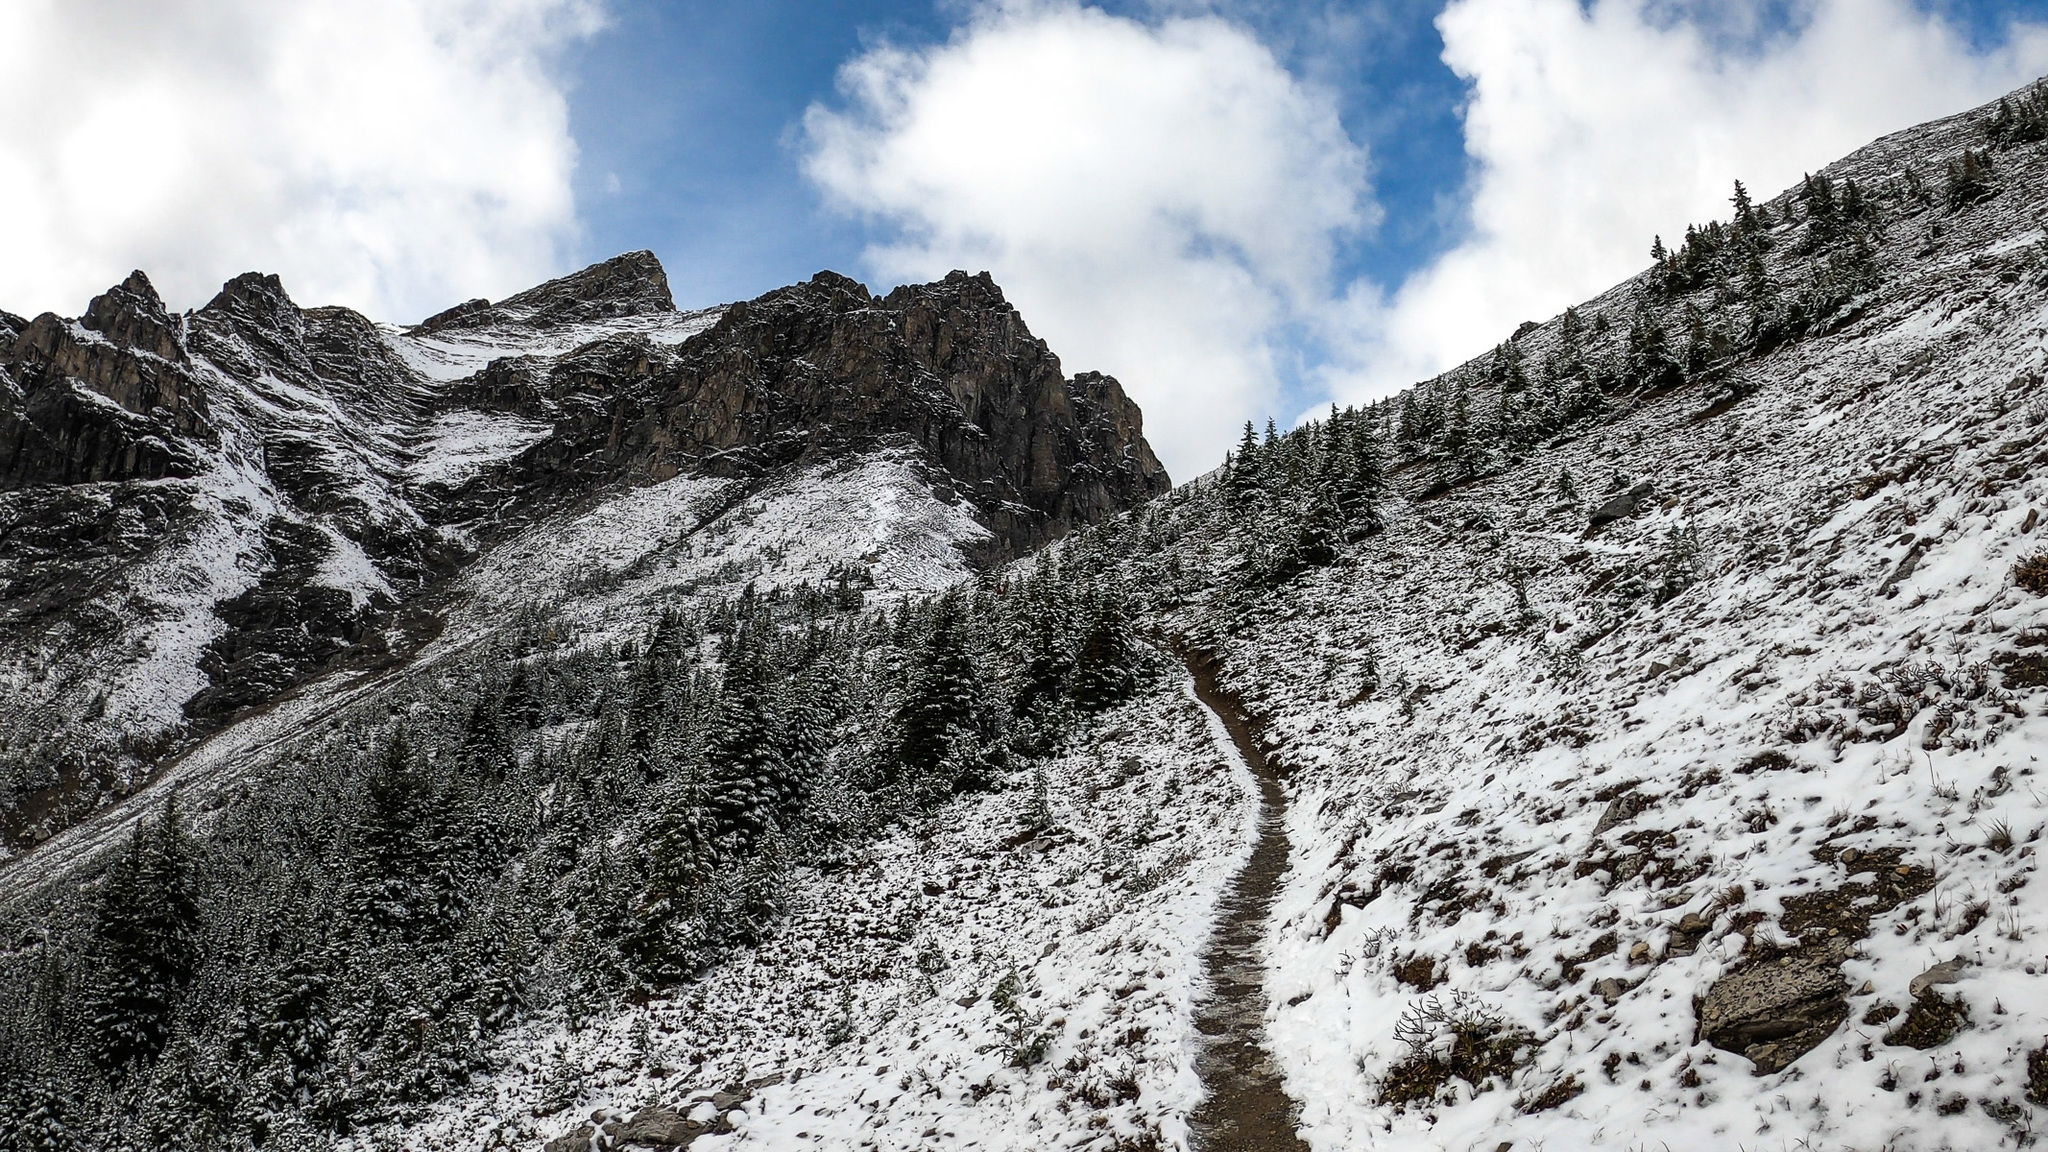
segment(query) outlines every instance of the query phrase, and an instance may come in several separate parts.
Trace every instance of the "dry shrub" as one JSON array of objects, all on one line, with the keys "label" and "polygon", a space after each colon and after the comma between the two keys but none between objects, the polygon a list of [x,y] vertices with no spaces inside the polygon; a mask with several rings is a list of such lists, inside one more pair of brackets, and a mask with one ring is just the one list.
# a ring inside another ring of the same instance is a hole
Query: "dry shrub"
[{"label": "dry shrub", "polygon": [[2015,562],[2012,574],[2015,585],[2027,591],[2039,595],[2048,595],[2048,551],[2040,551]]},{"label": "dry shrub", "polygon": [[1395,1036],[1410,1048],[1407,1056],[1390,1067],[1380,1084],[1380,1102],[1397,1107],[1434,1103],[1452,1079],[1462,1079],[1476,1091],[1484,1091],[1495,1082],[1508,1083],[1534,1041],[1527,1032],[1507,1022],[1499,1012],[1475,998],[1456,993],[1448,999],[1430,995],[1411,1005],[1396,1026]]}]

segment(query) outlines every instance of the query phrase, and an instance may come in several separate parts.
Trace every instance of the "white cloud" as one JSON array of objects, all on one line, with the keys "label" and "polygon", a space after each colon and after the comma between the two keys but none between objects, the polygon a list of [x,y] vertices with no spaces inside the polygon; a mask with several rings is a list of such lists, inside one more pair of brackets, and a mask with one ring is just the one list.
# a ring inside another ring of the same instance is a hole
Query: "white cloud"
[{"label": "white cloud", "polygon": [[1887,132],[1965,109],[2024,83],[2048,68],[2048,31],[2018,25],[1995,51],[1976,53],[1945,24],[1899,0],[1816,0],[1792,32],[1760,42],[1726,11],[1710,12],[1711,28],[1674,16],[1670,5],[1640,0],[1600,0],[1584,10],[1576,0],[1455,0],[1439,18],[1447,63],[1473,85],[1465,120],[1467,150],[1476,162],[1469,237],[1388,296],[1365,284],[1332,313],[1331,332],[1348,347],[1329,384],[1343,398],[1371,398],[1448,367],[1500,341],[1521,320],[1546,318],[1642,269],[1653,233],[1669,240],[1689,223],[1727,217],[1730,183],[1739,177],[1761,198]]},{"label": "white cloud", "polygon": [[1214,466],[1238,422],[1274,401],[1276,336],[1328,301],[1334,237],[1371,222],[1363,152],[1347,138],[1326,95],[1299,84],[1248,32],[1215,18],[1171,19],[1149,25],[1069,4],[1032,4],[984,10],[944,45],[916,53],[883,46],[855,58],[841,73],[846,109],[811,108],[805,119],[806,172],[838,205],[892,226],[899,239],[867,254],[876,274],[926,280],[954,268],[992,271],[1033,328],[1061,355],[1068,370],[1097,369],[1117,375],[1145,409],[1148,435],[1174,475],[1187,476]]},{"label": "white cloud", "polygon": [[264,0],[7,0],[0,13],[0,216],[9,226],[8,255],[0,265],[0,305],[16,311],[79,312],[88,297],[140,266],[176,308],[201,304],[226,278],[246,270],[276,271],[301,303],[348,303],[380,317],[409,320],[465,297],[521,288],[556,271],[576,228],[570,178],[576,158],[563,94],[543,68],[552,51],[598,27],[594,0],[317,0],[280,4]]}]

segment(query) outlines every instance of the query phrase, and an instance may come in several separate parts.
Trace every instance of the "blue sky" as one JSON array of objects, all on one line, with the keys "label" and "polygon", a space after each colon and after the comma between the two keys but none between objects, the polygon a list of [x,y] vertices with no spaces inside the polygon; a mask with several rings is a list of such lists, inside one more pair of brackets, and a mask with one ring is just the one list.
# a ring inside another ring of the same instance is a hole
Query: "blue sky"
[{"label": "blue sky", "polygon": [[686,307],[746,298],[832,267],[879,288],[987,268],[1068,369],[1113,372],[1145,409],[1147,435],[1177,477],[1212,467],[1245,419],[1290,421],[1329,402],[1371,399],[1443,370],[1641,269],[1650,239],[1723,214],[1734,178],[1766,195],[1882,134],[1973,106],[2048,72],[2048,0],[750,0],[180,0],[67,0],[0,7],[0,216],[12,223],[0,308],[70,315],[133,268],[146,270],[174,308],[197,307],[238,272],[276,272],[300,302],[348,304],[380,320],[410,322],[471,296],[498,297],[624,250],[653,249]]},{"label": "blue sky", "polygon": [[[1332,145],[1311,123],[1318,107],[1334,113],[1340,146],[1365,159],[1353,188],[1333,177],[1331,195],[1352,197],[1277,245],[1318,248],[1304,263],[1241,255],[1271,237],[1193,229],[1088,265],[1085,253],[1048,252],[1042,228],[1018,230],[1000,209],[924,210],[917,196],[988,201],[969,173],[916,171],[934,155],[906,143],[973,86],[928,80],[925,67],[1000,67],[999,42],[1028,40],[1033,13],[1073,5],[1025,4],[1010,19],[958,0],[921,4],[763,2],[746,6],[616,0],[607,26],[565,56],[583,258],[648,246],[663,258],[680,302],[707,303],[746,297],[829,267],[886,286],[941,273],[952,263],[989,267],[1071,370],[1094,367],[1120,375],[1148,408],[1170,464],[1183,474],[1220,454],[1224,433],[1244,418],[1289,420],[1328,401],[1378,395],[1489,346],[1521,319],[1543,317],[1634,270],[1652,233],[1715,215],[1735,177],[1772,190],[1880,133],[1970,105],[2048,67],[2048,42],[2012,30],[2048,18],[2048,0],[1767,0],[1709,3],[1692,0],[1463,0],[1440,28],[1443,0],[1309,3],[1106,0],[1090,8],[1114,21],[1065,20],[1057,31],[1083,56],[1121,20],[1171,41],[1175,22],[1212,17],[1256,45],[1303,94],[1271,123]],[[1175,329],[1164,288],[1206,271],[1256,285]],[[836,84],[848,62],[880,60],[895,93],[923,111],[899,115]],[[1615,81],[1609,105],[1679,100],[1642,118],[1574,104],[1582,90],[1628,68],[1684,74]],[[806,166],[836,149],[805,117],[838,116],[840,160],[869,166],[834,180]],[[1157,206],[1157,212],[1289,214],[1286,196],[1235,204]],[[1122,267],[1173,244],[1150,281]],[[1085,291],[1112,260],[1121,279],[1115,291]],[[1543,137],[1541,155],[1519,156],[1517,139]],[[897,160],[875,161],[863,150],[900,147]],[[1582,187],[1605,178],[1606,203]],[[1027,78],[1014,100],[1037,99]],[[1205,262],[1190,252],[1241,254]]]},{"label": "blue sky", "polygon": [[[857,274],[875,229],[826,208],[802,174],[791,131],[812,102],[834,102],[838,68],[878,39],[913,45],[941,42],[961,21],[964,6],[953,2],[896,3],[856,0],[760,0],[748,4],[623,0],[610,6],[610,26],[573,50],[566,61],[572,128],[582,155],[575,186],[586,224],[579,251],[590,260],[646,246],[663,256],[679,299],[702,303],[742,298],[829,267]],[[1467,222],[1461,193],[1469,172],[1459,112],[1468,87],[1442,60],[1443,44],[1434,24],[1442,0],[1385,0],[1379,3],[1218,5],[1214,8],[1252,28],[1296,74],[1334,90],[1346,129],[1374,155],[1373,190],[1386,215],[1375,234],[1344,245],[1340,274],[1394,285],[1453,242]],[[1918,7],[1942,15],[1980,47],[1999,43],[2011,20],[2048,18],[2048,0],[1929,0]],[[1755,42],[1787,34],[1798,25],[1799,5],[1775,1],[1742,37]],[[1143,19],[1159,15],[1159,5],[1108,2],[1100,8]]]},{"label": "blue sky", "polygon": [[[652,248],[663,258],[679,301],[709,303],[747,297],[827,268],[861,275],[863,248],[877,239],[876,230],[824,206],[817,188],[804,179],[792,131],[813,102],[835,102],[834,79],[841,66],[879,39],[910,46],[942,42],[963,18],[961,4],[767,0],[746,4],[631,0],[610,5],[610,26],[573,50],[567,60],[572,128],[581,152],[575,185],[586,228],[579,249],[590,261],[635,248]],[[1369,239],[1346,246],[1344,272],[1394,283],[1443,245],[1461,224],[1458,193],[1467,169],[1458,112],[1465,85],[1442,63],[1436,0],[1344,4],[1313,20],[1298,16],[1295,5],[1232,6],[1227,13],[1252,28],[1298,74],[1335,91],[1347,129],[1375,155],[1374,191],[1386,210],[1386,225]],[[1157,14],[1153,4],[1109,3],[1099,7],[1143,19]]]}]

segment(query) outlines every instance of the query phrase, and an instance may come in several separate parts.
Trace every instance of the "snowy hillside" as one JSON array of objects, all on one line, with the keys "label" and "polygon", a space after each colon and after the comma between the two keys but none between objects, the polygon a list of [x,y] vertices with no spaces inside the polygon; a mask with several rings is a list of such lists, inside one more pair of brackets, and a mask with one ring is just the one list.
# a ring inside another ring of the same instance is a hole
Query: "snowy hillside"
[{"label": "snowy hillside", "polygon": [[[887,302],[835,274],[729,307],[677,312],[658,261],[633,252],[493,304],[474,300],[410,328],[375,324],[343,308],[299,308],[274,276],[242,275],[198,312],[171,317],[142,273],[94,300],[82,319],[0,317],[0,620],[0,859],[23,852],[147,785],[161,795],[208,739],[305,691],[317,698],[423,655],[451,625],[466,642],[526,604],[559,605],[613,582],[612,608],[629,614],[657,589],[768,586],[848,575],[884,591],[933,590],[997,556],[1094,520],[1166,485],[1116,382],[1092,373],[1068,379],[985,275],[899,289]],[[1046,476],[1041,455],[1080,466]],[[218,735],[233,750],[249,735]]]},{"label": "snowy hillside", "polygon": [[[1269,936],[1270,1040],[1312,1148],[1987,1148],[2026,1145],[2048,1097],[2048,1002],[2041,993],[2048,900],[2035,876],[2048,809],[2043,507],[2048,505],[2048,244],[2037,218],[2048,201],[2048,161],[2037,136],[1987,149],[1994,107],[1889,138],[1826,170],[1838,203],[1851,180],[1865,197],[1866,277],[1808,332],[1758,354],[1723,354],[1647,390],[1605,389],[1600,413],[1519,445],[1505,362],[1557,364],[1562,320],[1378,412],[1393,448],[1394,490],[1376,508],[1385,528],[1276,589],[1230,590],[1245,536],[1200,525],[1229,499],[1227,474],[1147,531],[1188,536],[1139,570],[1188,594],[1164,619],[1217,645],[1288,772],[1296,853]],[[1590,330],[1615,322],[1614,380],[1626,379],[1647,303],[1678,344],[1685,324],[1736,333],[1762,308],[1738,286],[1660,287],[1660,268],[1576,310]],[[1854,238],[1822,244],[1814,186],[1768,203],[1768,268],[1786,298],[1814,299]],[[1434,392],[1468,408],[1475,466],[1402,430]],[[1291,450],[1285,440],[1250,463],[1278,471]],[[1313,454],[1322,424],[1288,439]]]},{"label": "snowy hillside", "polygon": [[[2048,813],[2040,652],[2048,649],[2042,373],[2048,365],[2048,244],[2038,223],[2048,165],[2038,138],[2000,141],[1993,107],[1886,139],[1752,211],[1749,237],[1719,224],[1654,270],[1397,401],[1260,443],[1217,474],[1055,551],[1116,564],[1155,629],[1217,652],[1287,778],[1291,862],[1265,932],[1263,1046],[1272,1054],[1308,1148],[1675,1147],[1964,1149],[2027,1145],[2048,1091],[2037,851]],[[909,1002],[882,1030],[924,1041],[874,1040],[843,1057],[806,1045],[801,1008],[749,1007],[749,1022],[800,1047],[650,1084],[631,1053],[632,1012],[564,1051],[584,1069],[594,1124],[564,1126],[563,1150],[599,1127],[630,1144],[676,1108],[712,1126],[691,1147],[1235,1147],[1187,1090],[1166,1082],[1136,1092],[1137,1113],[1098,1099],[1095,1135],[1056,1129],[1077,1106],[1060,1072],[998,1076],[998,1095],[959,1099],[932,1070],[962,1058],[929,1019],[973,1014],[906,970],[882,985]],[[1149,1068],[1193,1070],[1206,1046],[1191,1024],[1215,973],[1180,953],[1198,995],[1129,1054]],[[1058,925],[1029,857],[976,910]],[[647,1010],[719,1052],[724,1005],[756,1002],[706,985],[688,1007]],[[1059,946],[1028,970],[1038,985],[1109,984]],[[1180,764],[1201,764],[1225,742],[1174,741]],[[1377,458],[1379,480],[1349,478],[1352,451]],[[1187,691],[1163,680],[1134,715]],[[849,1129],[840,1084],[865,1086]],[[496,1093],[546,1079],[538,1060]],[[956,847],[921,865],[942,876]],[[711,1105],[712,1084],[742,1086]]]},{"label": "snowy hillside", "polygon": [[985,275],[873,294],[832,273],[728,308],[680,314],[644,253],[401,329],[292,305],[254,276],[193,317],[167,318],[134,279],[74,321],[11,319],[5,418],[51,433],[4,464],[9,619],[39,621],[5,682],[17,766],[94,725],[136,727],[114,772],[86,756],[16,805],[40,821],[0,877],[0,1149],[937,1149],[1968,1149],[2031,1146],[2048,1097],[2048,899],[2037,876],[2048,805],[2048,89],[1876,141],[1769,200],[1734,186],[1727,217],[1656,245],[1645,273],[1400,396],[1245,440],[1221,469],[1170,492],[1114,379],[1064,373]]}]

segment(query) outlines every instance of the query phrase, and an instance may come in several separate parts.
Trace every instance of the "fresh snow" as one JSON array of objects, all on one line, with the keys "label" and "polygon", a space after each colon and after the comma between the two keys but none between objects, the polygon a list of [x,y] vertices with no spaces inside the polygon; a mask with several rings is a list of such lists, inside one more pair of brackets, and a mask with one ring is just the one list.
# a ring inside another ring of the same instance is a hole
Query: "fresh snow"
[{"label": "fresh snow", "polygon": [[426,428],[413,461],[406,469],[407,480],[417,485],[436,484],[451,488],[458,487],[492,465],[503,463],[545,439],[553,432],[551,423],[523,418],[514,414],[473,410],[456,410],[438,414]]},{"label": "fresh snow", "polygon": [[399,325],[379,325],[387,344],[396,350],[410,368],[429,381],[449,383],[473,375],[498,358],[523,356],[558,357],[596,340],[624,336],[641,336],[658,345],[674,346],[713,326],[725,311],[724,307],[616,318],[603,321],[538,328],[521,325],[502,325],[416,334]]},{"label": "fresh snow", "polygon": [[[410,1148],[532,1147],[596,1118],[620,1118],[650,1103],[711,1116],[711,1096],[734,1084],[751,1085],[728,1113],[732,1133],[697,1138],[691,1149],[1110,1149],[1160,1133],[1179,1147],[1201,1088],[1193,1070],[1192,1004],[1202,985],[1199,960],[1217,893],[1249,852],[1258,805],[1251,775],[1178,671],[1154,694],[1103,716],[1078,750],[1047,765],[1050,828],[1034,832],[1024,821],[1030,789],[966,796],[865,849],[832,873],[800,873],[774,939],[644,1008],[627,1006],[573,1030],[545,1020],[507,1038],[510,1065],[393,1136]],[[1046,1039],[1042,1061],[1015,1068],[992,992],[1014,971],[1030,1035]],[[540,1104],[564,1075],[585,1085],[572,1104]]]}]

